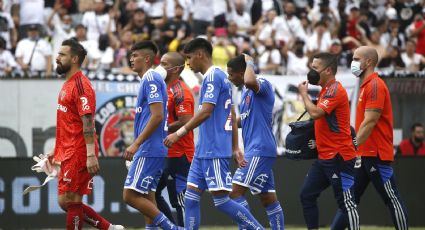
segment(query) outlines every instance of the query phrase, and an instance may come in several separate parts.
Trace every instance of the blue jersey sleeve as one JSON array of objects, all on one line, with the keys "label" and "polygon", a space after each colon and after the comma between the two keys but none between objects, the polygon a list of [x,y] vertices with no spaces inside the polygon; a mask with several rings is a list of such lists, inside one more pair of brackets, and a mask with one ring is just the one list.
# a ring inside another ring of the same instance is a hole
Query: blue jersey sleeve
[{"label": "blue jersey sleeve", "polygon": [[273,92],[273,88],[270,82],[262,78],[258,78],[257,81],[259,85],[259,92],[258,90],[257,95],[265,96],[267,95],[271,95],[275,92]]},{"label": "blue jersey sleeve", "polygon": [[202,103],[203,101],[203,103],[207,102],[206,103],[216,104],[219,97],[222,85],[222,77],[214,71],[205,79],[206,81],[203,87],[205,87]]},{"label": "blue jersey sleeve", "polygon": [[162,86],[162,84],[158,81],[154,79],[150,80],[148,80],[144,86],[145,86],[144,92],[145,90],[145,95],[147,95],[147,100],[149,105],[150,104],[160,102],[162,103],[163,101],[163,96],[161,92]]}]

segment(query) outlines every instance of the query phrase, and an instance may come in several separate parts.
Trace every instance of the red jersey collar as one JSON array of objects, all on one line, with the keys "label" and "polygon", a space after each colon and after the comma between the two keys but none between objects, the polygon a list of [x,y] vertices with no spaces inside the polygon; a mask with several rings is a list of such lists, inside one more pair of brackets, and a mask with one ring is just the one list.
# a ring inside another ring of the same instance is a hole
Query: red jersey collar
[{"label": "red jersey collar", "polygon": [[68,79],[68,81],[73,79],[82,75],[82,73],[80,69],[79,71],[78,71]]},{"label": "red jersey collar", "polygon": [[372,80],[373,79],[377,78],[378,77],[379,77],[377,72],[373,72],[373,73],[366,77],[366,78],[363,82],[360,87],[362,87]]},{"label": "red jersey collar", "polygon": [[170,88],[176,84],[180,81],[180,77],[178,78],[172,82],[170,83],[172,84],[168,84],[170,85],[166,88],[169,89]]},{"label": "red jersey collar", "polygon": [[328,81],[323,89],[327,90],[326,89],[327,87],[337,81],[335,80],[337,79],[332,79]]}]

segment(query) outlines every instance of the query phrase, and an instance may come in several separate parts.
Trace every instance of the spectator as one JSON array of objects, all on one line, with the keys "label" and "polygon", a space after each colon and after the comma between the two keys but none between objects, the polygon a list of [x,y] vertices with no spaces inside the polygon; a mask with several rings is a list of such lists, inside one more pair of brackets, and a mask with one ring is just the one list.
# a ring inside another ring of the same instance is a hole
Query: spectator
[{"label": "spectator", "polygon": [[295,15],[296,9],[294,3],[288,1],[285,5],[285,14],[274,18],[272,25],[273,31],[274,36],[275,34],[275,38],[278,43],[281,47],[285,43],[287,43],[290,39],[294,39],[299,38],[306,41],[306,36],[305,32],[302,27],[299,19]]},{"label": "spectator", "polygon": [[420,54],[424,56],[425,56],[425,22],[424,18],[425,14],[425,6],[422,11],[422,15],[416,15],[415,20],[411,26],[410,25],[409,31],[411,31],[411,37],[416,38],[417,42],[417,46],[416,53]]},{"label": "spectator", "polygon": [[246,0],[234,0],[233,3],[234,3],[232,9],[230,13],[227,17],[229,23],[230,25],[230,21],[232,21],[237,24],[236,25],[238,29],[237,32],[240,34],[246,35],[252,31],[251,15],[243,9],[246,3]]},{"label": "spectator", "polygon": [[121,39],[119,43],[119,47],[115,50],[113,67],[129,70],[130,70],[129,67],[128,58],[131,52],[130,51],[133,44],[132,37],[132,32],[127,30],[122,33]]},{"label": "spectator", "polygon": [[83,14],[82,23],[87,29],[87,39],[89,40],[98,41],[100,35],[107,34],[109,26],[111,32],[116,32],[116,27],[114,19],[110,17],[107,11],[106,4],[104,0],[95,0],[94,7],[94,11],[88,11]]},{"label": "spectator", "polygon": [[402,156],[425,156],[425,151],[424,130],[424,126],[420,123],[416,123],[412,125],[411,130],[411,134],[410,138],[409,138],[402,140],[398,148],[397,149],[397,155]]},{"label": "spectator", "polygon": [[193,6],[191,10],[191,17],[190,17],[193,21],[193,32],[195,37],[199,35],[205,35],[207,31],[207,29],[212,23],[214,18],[214,14],[210,11],[212,11],[211,7],[214,3],[214,1],[212,0],[198,0],[194,1]]},{"label": "spectator", "polygon": [[405,65],[406,69],[407,70],[413,72],[419,71],[420,70],[420,66],[421,64],[425,64],[425,58],[421,54],[415,53],[416,49],[416,43],[412,40],[408,40],[406,44],[406,51],[401,54],[401,58]]},{"label": "spectator", "polygon": [[392,47],[390,47],[387,52],[389,54],[388,55],[380,60],[378,67],[382,70],[384,70],[385,69],[389,71],[400,70],[406,67],[406,66],[402,59],[400,52],[400,48],[396,46]]},{"label": "spectator", "polygon": [[6,48],[8,49],[15,48],[16,46],[17,40],[17,36],[15,26],[12,18],[10,13],[3,10],[3,0],[0,0],[0,35],[6,42]]},{"label": "spectator", "polygon": [[[48,27],[53,31],[52,36],[52,40],[53,54],[56,55],[60,48],[63,41],[72,37],[75,37],[75,31],[72,27],[72,17],[68,14],[66,12],[66,9],[62,7],[62,5],[57,1],[50,16],[49,17],[47,23]],[[56,62],[54,62],[52,67],[56,68]],[[62,11],[66,13],[60,13],[58,13]]]},{"label": "spectator", "polygon": [[182,6],[178,5],[177,5],[175,9],[175,14],[174,18],[170,19],[166,23],[162,28],[161,34],[162,40],[163,45],[167,47],[168,47],[169,43],[176,37],[179,30],[181,30],[184,34],[183,39],[189,37],[191,33],[191,28],[190,24],[186,21],[183,20],[183,16],[184,10]]},{"label": "spectator", "polygon": [[307,51],[309,55],[309,56],[314,53],[319,52],[324,52],[328,51],[332,41],[330,32],[328,30],[327,32],[327,27],[325,23],[322,21],[320,21],[315,24],[314,28],[315,28],[313,33],[311,37],[308,39],[307,44]]},{"label": "spectator", "polygon": [[414,17],[416,14],[420,14],[421,12],[424,8],[420,5],[420,1],[410,0],[406,0],[402,1],[395,1],[394,7],[396,10],[398,16],[398,20],[400,23],[400,30],[403,31],[413,22]]},{"label": "spectator", "polygon": [[149,18],[150,18],[150,22],[157,28],[161,28],[166,20],[166,18],[164,18],[164,10],[166,10],[166,5],[165,7],[164,3],[166,0],[139,0],[138,3],[138,7],[144,10]]},{"label": "spectator", "polygon": [[308,63],[309,59],[304,50],[305,41],[298,39],[294,41],[296,42],[291,42],[294,40],[292,40],[282,48],[283,57],[286,59],[286,73],[287,75],[306,76],[309,70],[308,65]]},{"label": "spectator", "polygon": [[128,30],[132,31],[133,35],[133,42],[136,43],[141,41],[150,40],[154,27],[150,22],[145,13],[143,9],[139,8],[134,12],[132,19],[124,28],[124,30]]},{"label": "spectator", "polygon": [[9,75],[17,66],[17,64],[14,57],[9,50],[6,49],[6,43],[5,39],[0,36],[0,77],[3,77]]},{"label": "spectator", "polygon": [[404,33],[400,30],[399,26],[399,22],[397,18],[389,20],[389,26],[388,31],[383,34],[382,35],[380,39],[380,44],[387,49],[391,47],[396,46],[402,49],[404,49],[405,45],[405,38]]},{"label": "spectator", "polygon": [[376,50],[378,54],[378,63],[379,63],[381,59],[386,57],[387,55],[386,51],[386,47],[385,47],[380,44],[381,32],[378,30],[374,30],[373,32],[372,30],[370,37],[363,36],[362,42],[363,41],[368,46],[372,47],[372,48],[376,49]]},{"label": "spectator", "polygon": [[238,51],[237,53],[242,53],[243,50],[242,47],[245,41],[246,41],[250,42],[250,38],[247,35],[239,33],[238,26],[236,22],[234,21],[229,21],[228,23],[227,32],[227,36],[229,41],[237,47]]},{"label": "spectator", "polygon": [[169,18],[174,18],[175,16],[175,10],[179,5],[183,10],[183,15],[182,20],[187,21],[189,20],[190,8],[193,3],[193,1],[191,0],[163,0],[166,1],[166,16]]},{"label": "spectator", "polygon": [[271,38],[273,34],[273,22],[277,15],[276,11],[274,9],[269,11],[268,10],[267,14],[263,15],[261,19],[259,20],[255,26],[256,30],[256,40],[262,42],[264,42],[267,38]]},{"label": "spectator", "polygon": [[279,71],[280,66],[281,62],[281,55],[279,51],[275,46],[274,41],[270,36],[269,38],[265,40],[264,45],[259,47],[258,50],[259,51],[258,64],[260,71],[261,74],[277,74]]},{"label": "spectator", "polygon": [[213,47],[212,57],[212,61],[214,65],[218,66],[223,69],[226,69],[227,65],[227,62],[231,59],[236,55],[236,47],[232,44],[230,42],[227,37],[227,33],[225,29],[223,28],[217,28],[215,31],[215,39]]},{"label": "spectator", "polygon": [[44,14],[43,16],[44,8],[44,0],[30,0],[32,1],[24,0],[15,0],[16,4],[13,7],[13,14],[18,15],[19,28],[18,33],[19,31],[19,40],[27,37],[27,31],[30,26],[37,25],[38,29],[43,36],[45,30],[41,27],[44,23]]},{"label": "spectator", "polygon": [[97,49],[95,54],[92,59],[93,62],[89,63],[88,68],[92,70],[110,71],[113,62],[114,56],[114,50],[111,46],[110,44],[110,40],[108,35],[101,35],[100,37],[99,35],[98,45],[98,49]]},{"label": "spectator", "polygon": [[339,15],[337,9],[332,7],[331,9],[330,5],[330,1],[328,0],[321,0],[318,5],[314,6],[309,12],[308,17],[310,21],[314,24],[321,21],[330,21],[330,24],[326,26],[329,28],[334,28],[335,24],[338,23],[339,19]]},{"label": "spectator", "polygon": [[97,59],[98,53],[98,41],[90,40],[87,39],[87,29],[83,24],[79,24],[75,26],[76,38],[79,41],[86,50],[87,51],[87,55],[82,65],[82,68],[88,68],[89,62],[91,66],[93,66],[92,62],[96,59]]},{"label": "spectator", "polygon": [[38,25],[34,24],[28,27],[27,38],[23,39],[18,42],[15,55],[17,62],[23,71],[25,76],[32,76],[36,74],[40,74],[45,72],[46,76],[51,76],[52,72],[52,49],[50,44],[45,40],[40,38],[40,34],[39,30]]},{"label": "spectator", "polygon": [[352,54],[350,50],[345,51],[343,48],[341,41],[338,39],[333,39],[330,46],[329,51],[332,54],[336,55],[338,59],[338,66],[349,67],[351,63],[352,58]]}]

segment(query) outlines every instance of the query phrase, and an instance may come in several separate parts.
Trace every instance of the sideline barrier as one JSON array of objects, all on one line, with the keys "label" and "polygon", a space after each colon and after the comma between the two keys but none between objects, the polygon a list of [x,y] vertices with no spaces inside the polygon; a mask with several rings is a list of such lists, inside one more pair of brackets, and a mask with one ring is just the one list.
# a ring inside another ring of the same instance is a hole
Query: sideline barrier
[{"label": "sideline barrier", "polygon": [[[23,197],[22,192],[26,186],[41,183],[44,179],[44,175],[31,173],[30,166],[34,163],[31,158],[2,158],[0,162],[0,229],[43,228],[63,228],[66,217],[57,204],[57,183],[56,179],[40,190],[35,191]],[[127,171],[122,158],[101,158],[100,162],[101,170],[100,176],[95,177],[93,185],[94,191],[89,197],[85,197],[85,201],[104,216],[114,223],[123,224],[128,227],[144,227],[144,221],[142,215],[127,207],[122,200],[122,188]],[[292,225],[304,226],[304,221],[299,196],[303,180],[312,161],[291,161],[284,158],[278,158],[274,170],[278,198],[284,210],[285,218],[285,224]],[[396,160],[393,166],[400,191],[408,210],[410,226],[425,226],[423,215],[425,211],[425,185],[422,180],[425,176],[425,158],[403,158]],[[365,225],[392,226],[390,214],[371,184],[363,196],[359,209],[360,217],[360,224]],[[201,204],[201,219],[202,225],[232,225],[236,226],[229,218],[213,207],[211,198],[208,193],[204,193]],[[330,188],[319,197],[320,224],[329,226],[336,211],[336,203]],[[246,193],[252,212],[264,226],[268,226],[267,216],[257,197],[253,197]]]}]

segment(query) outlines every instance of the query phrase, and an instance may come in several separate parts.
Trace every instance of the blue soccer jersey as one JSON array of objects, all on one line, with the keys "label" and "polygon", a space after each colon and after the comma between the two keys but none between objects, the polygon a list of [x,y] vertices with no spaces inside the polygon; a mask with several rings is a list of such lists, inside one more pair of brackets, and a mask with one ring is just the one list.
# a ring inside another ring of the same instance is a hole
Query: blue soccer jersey
[{"label": "blue soccer jersey", "polygon": [[163,142],[167,134],[166,129],[167,103],[168,98],[166,85],[160,74],[151,69],[150,68],[143,76],[141,80],[139,92],[137,100],[135,120],[134,123],[134,135],[136,139],[142,132],[146,126],[151,115],[149,106],[153,103],[162,103],[164,118],[160,125],[140,146],[135,155],[143,157],[167,157],[167,150]]},{"label": "blue soccer jersey", "polygon": [[242,94],[242,101],[240,106],[242,134],[243,138],[245,155],[247,157],[257,156],[272,157],[276,157],[277,151],[276,141],[272,132],[272,114],[275,98],[272,86],[266,79],[258,78],[259,90],[256,94],[253,90],[244,87]]},{"label": "blue soccer jersey", "polygon": [[204,79],[202,84],[199,102],[199,106],[205,103],[210,103],[215,105],[214,109],[210,117],[201,124],[199,128],[199,139],[195,151],[195,157],[204,159],[219,158],[231,158],[232,154],[232,123],[231,118],[232,94],[232,90],[230,82],[227,77],[226,73],[221,70],[220,68],[211,66],[204,75]]}]

